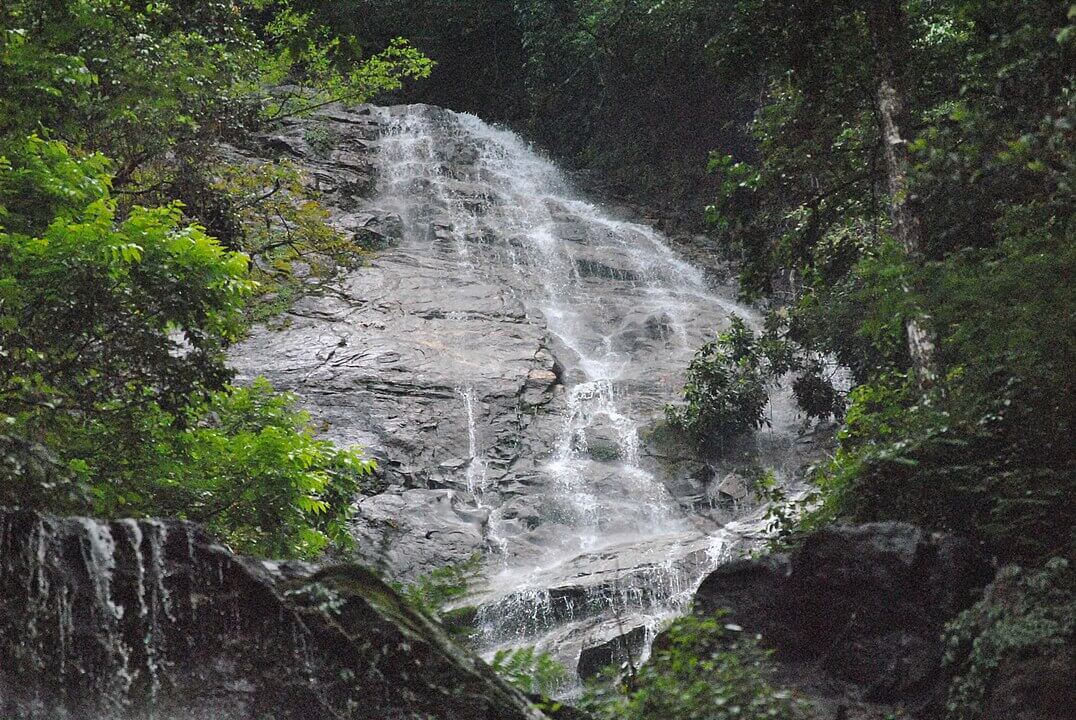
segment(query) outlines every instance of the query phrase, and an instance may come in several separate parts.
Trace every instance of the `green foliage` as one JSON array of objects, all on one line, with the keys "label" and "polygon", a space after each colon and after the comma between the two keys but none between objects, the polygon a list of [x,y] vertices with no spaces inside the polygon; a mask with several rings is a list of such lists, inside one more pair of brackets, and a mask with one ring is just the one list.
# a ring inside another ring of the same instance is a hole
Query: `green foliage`
[{"label": "green foliage", "polygon": [[770,539],[769,546],[771,550],[778,550],[791,543],[796,535],[811,528],[814,519],[820,516],[821,512],[818,508],[820,494],[816,491],[808,492],[795,499],[790,498],[784,488],[778,484],[775,474],[771,471],[766,471],[756,480],[754,490],[755,496],[765,507],[763,518],[766,522],[766,531]]},{"label": "green foliage", "polygon": [[1008,239],[995,248],[969,249],[925,268],[937,326],[946,329],[939,351],[950,371],[925,393],[901,373],[882,375],[854,389],[836,457],[819,477],[825,497],[822,514],[867,519],[902,518],[982,539],[1004,559],[1031,562],[1069,551],[1074,541],[1071,530],[1076,520],[1076,461],[1070,448],[1076,407],[1071,387],[1071,368],[1076,360],[1076,340],[1070,331],[1076,300],[1072,284],[1057,281],[1076,270],[1073,243],[1052,236],[1048,227],[1023,237]]},{"label": "green foliage", "polygon": [[[428,76],[433,64],[401,39],[392,39],[383,51],[364,58],[353,38],[337,36],[282,0],[198,0],[178,6],[162,3],[98,2],[94,0],[54,3],[41,0],[14,0],[0,10],[0,26],[6,39],[0,60],[14,81],[0,85],[0,107],[13,111],[4,113],[4,135],[26,134],[45,124],[73,142],[104,152],[119,162],[119,183],[126,183],[136,168],[164,159],[167,152],[198,159],[207,142],[221,135],[253,130],[261,118],[300,113],[333,100],[356,102],[399,87],[405,79]],[[271,95],[270,85],[283,82],[299,83],[298,89],[281,97]]]},{"label": "green foliage", "polygon": [[[224,352],[242,333],[250,317],[282,305],[296,294],[296,270],[324,275],[355,260],[358,249],[326,225],[327,215],[295,166],[285,162],[238,167],[214,159],[213,148],[223,139],[238,143],[282,117],[306,113],[331,101],[358,102],[429,74],[433,63],[396,36],[370,55],[352,38],[334,33],[284,0],[197,0],[181,4],[83,1],[14,0],[0,6],[0,362],[0,503],[108,515],[168,514],[205,523],[241,551],[308,558],[349,540],[345,528],[353,496],[374,466],[359,453],[320,441],[292,396],[277,394],[262,380],[247,388],[232,387]],[[275,298],[257,311],[247,310],[246,301],[259,292]]]},{"label": "green foliage", "polygon": [[[399,33],[410,38],[439,64],[430,82],[413,83],[403,94],[407,101],[425,102],[475,113],[487,120],[509,123],[550,150],[580,166],[599,171],[618,193],[633,194],[652,202],[656,193],[673,200],[671,208],[701,207],[714,186],[702,170],[708,153],[716,142],[743,140],[743,133],[729,123],[749,114],[729,97],[717,81],[707,42],[720,30],[707,3],[696,0],[519,0],[301,0],[302,7],[312,10],[318,22],[356,34],[369,45],[380,46]],[[692,223],[698,218],[689,213],[682,218]]]},{"label": "green foliage", "polygon": [[243,331],[243,302],[254,290],[245,255],[227,251],[195,225],[184,224],[177,204],[156,208],[133,207],[119,220],[106,161],[99,155],[78,156],[61,143],[32,136],[0,163],[0,358],[0,418],[3,422],[0,503],[64,512],[87,511],[106,516],[163,514],[202,522],[240,550],[262,554],[313,557],[331,544],[345,544],[352,499],[374,466],[356,450],[342,450],[314,437],[309,421],[292,396],[276,394],[264,380],[246,388],[230,387],[224,350]]},{"label": "green foliage", "polygon": [[799,717],[796,704],[787,692],[774,689],[768,681],[768,653],[759,648],[756,639],[744,637],[736,626],[722,624],[720,618],[701,618],[690,616],[677,620],[655,644],[652,656],[639,670],[636,676],[610,688],[592,688],[580,706],[598,720],[756,720]]},{"label": "green foliage", "polygon": [[323,125],[315,125],[308,130],[304,135],[304,139],[311,148],[317,153],[322,156],[328,155],[336,143],[338,139],[333,131]]},{"label": "green foliage", "polygon": [[410,83],[405,96],[408,101],[429,103],[462,111],[476,112],[489,121],[509,121],[520,118],[523,104],[523,51],[513,3],[504,0],[312,0],[292,0],[295,6],[313,14],[313,22],[357,37],[361,46],[383,47],[400,35],[408,38],[437,64],[431,81]]},{"label": "green foliage", "polygon": [[498,650],[490,662],[490,666],[495,672],[522,692],[529,695],[551,696],[564,686],[568,679],[568,670],[547,653],[537,651],[532,647],[521,647],[510,650],[506,649]]},{"label": "green foliage", "polygon": [[[117,219],[135,205],[169,205],[175,198],[185,203],[183,212],[231,249],[247,252],[256,263],[256,276],[268,293],[288,272],[289,256],[311,254],[321,265],[340,258],[347,248],[340,237],[325,225],[325,212],[291,166],[232,167],[213,160],[215,145],[223,139],[240,143],[284,117],[300,115],[331,102],[361,102],[430,74],[434,64],[401,38],[391,37],[382,51],[367,55],[354,38],[334,33],[284,0],[198,0],[182,4],[82,0],[60,4],[44,0],[14,0],[0,8],[0,67],[0,148],[12,143],[17,148],[29,133],[63,137],[69,146],[100,152],[113,159]],[[37,215],[49,222],[54,215],[43,205]]]},{"label": "green foliage", "polygon": [[212,395],[206,403],[188,409],[186,430],[176,433],[169,418],[147,418],[148,447],[136,446],[146,457],[119,468],[100,462],[92,476],[101,479],[120,472],[112,484],[95,484],[95,513],[110,515],[131,511],[141,514],[161,513],[200,522],[226,540],[235,550],[269,557],[315,557],[328,547],[347,547],[352,542],[346,525],[353,512],[353,499],[362,489],[363,478],[372,474],[375,465],[357,449],[339,449],[330,441],[316,439],[308,415],[298,409],[295,396],[275,392],[268,382],[260,378],[248,387],[231,387]]},{"label": "green foliage", "polygon": [[947,651],[944,662],[954,674],[947,703],[947,717],[953,720],[972,720],[981,717],[985,701],[993,689],[996,673],[1004,667],[1011,671],[1024,668],[1031,659],[1070,654],[1076,643],[1076,575],[1069,560],[1054,557],[1040,570],[1026,570],[1011,566],[1000,570],[988,595],[947,625],[946,632]]},{"label": "green foliage", "polygon": [[687,432],[699,448],[706,449],[720,448],[728,438],[761,427],[767,423],[764,413],[768,398],[765,373],[761,365],[762,359],[753,334],[740,317],[733,316],[730,329],[700,348],[689,366],[683,393],[686,403],[683,407],[670,406],[665,410],[670,424]]},{"label": "green foliage", "polygon": [[[841,406],[842,397],[820,370],[823,358],[849,369],[853,388],[837,454],[819,476],[822,506],[805,517],[807,526],[837,518],[908,520],[977,537],[1003,558],[1036,562],[1071,548],[1076,467],[1072,446],[1075,294],[1068,279],[1075,270],[1072,131],[1076,118],[1074,22],[1067,3],[1027,0],[1001,4],[980,0],[898,3],[905,17],[891,29],[896,77],[909,117],[911,203],[925,230],[921,252],[911,256],[891,239],[886,207],[889,188],[875,94],[880,67],[862,4],[744,0],[715,7],[724,34],[712,45],[722,79],[748,98],[766,89],[751,126],[759,157],[723,147],[710,163],[720,185],[709,214],[718,237],[741,255],[741,287],[747,297],[774,296],[784,305],[769,317],[765,337],[785,344],[775,365],[801,374],[792,384],[798,400],[812,414]],[[939,379],[929,388],[910,381],[906,326],[909,318],[922,319],[934,338]]]},{"label": "green foliage", "polygon": [[476,554],[464,561],[439,567],[421,576],[413,584],[394,583],[393,587],[414,607],[434,618],[439,618],[451,603],[464,597],[468,594],[471,585],[479,572],[482,557]]},{"label": "green foliage", "polygon": [[170,412],[184,407],[191,396],[222,388],[229,375],[224,363],[224,348],[240,334],[243,298],[253,291],[244,256],[227,252],[197,226],[182,224],[179,207],[134,208],[119,222],[104,159],[97,154],[79,158],[58,142],[46,142],[33,135],[0,164],[0,324],[3,333],[0,410],[30,437],[38,437],[52,417],[80,418],[88,413],[114,412],[116,407],[156,404]]}]

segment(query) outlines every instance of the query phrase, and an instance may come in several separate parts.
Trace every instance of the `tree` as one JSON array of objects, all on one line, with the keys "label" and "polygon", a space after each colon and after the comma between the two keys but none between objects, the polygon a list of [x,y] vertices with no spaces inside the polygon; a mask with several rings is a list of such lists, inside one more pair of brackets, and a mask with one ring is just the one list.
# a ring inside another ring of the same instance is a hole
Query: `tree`
[{"label": "tree", "polygon": [[182,224],[180,206],[134,207],[122,221],[116,219],[116,201],[111,197],[109,165],[103,156],[73,154],[64,144],[32,136],[0,163],[0,325],[5,363],[0,371],[0,411],[36,438],[44,417],[60,415],[71,417],[152,403],[172,412],[186,406],[192,397],[221,389],[231,375],[224,365],[226,345],[242,332],[242,299],[253,291],[245,256],[225,251],[197,226]]},{"label": "tree", "polygon": [[[903,58],[909,50],[907,43],[907,23],[900,0],[869,0],[865,15],[874,52],[876,105],[885,162],[892,234],[911,261],[918,262],[923,246],[923,223],[919,213],[917,198],[911,184],[907,130],[912,120],[906,109],[904,83],[905,72]],[[934,343],[926,326],[930,319],[920,312],[906,318],[906,330],[909,355],[921,382],[928,384],[935,379]]]},{"label": "tree", "polygon": [[315,437],[307,416],[297,410],[295,397],[275,394],[264,380],[248,388],[232,388],[224,351],[243,332],[243,301],[254,289],[245,256],[224,249],[197,226],[183,223],[178,204],[155,208],[134,207],[118,220],[107,159],[97,154],[78,155],[61,143],[32,136],[0,161],[0,404],[0,504],[28,506],[55,512],[92,512],[99,515],[163,515],[201,521],[240,550],[278,556],[314,556],[331,544],[346,544],[353,497],[375,466],[356,449],[343,450]]},{"label": "tree", "polygon": [[764,361],[753,335],[741,318],[733,316],[730,329],[702,347],[696,354],[689,367],[683,392],[686,403],[681,407],[669,405],[665,411],[670,424],[685,431],[697,447],[705,451],[721,448],[732,437],[761,427],[768,422],[763,414],[768,401],[766,386],[767,372],[763,366]]},{"label": "tree", "polygon": [[[1076,300],[1071,287],[1074,212],[1072,130],[1075,125],[1076,10],[1046,0],[922,2],[779,3],[768,0],[742,0],[719,8],[724,33],[713,41],[723,78],[747,95],[766,87],[750,130],[758,142],[759,160],[717,153],[711,165],[722,185],[709,214],[717,237],[735,247],[743,260],[742,289],[748,297],[773,296],[779,304],[768,320],[764,341],[789,348],[791,371],[818,362],[848,367],[852,388],[837,456],[821,473],[824,518],[904,519],[981,538],[1002,557],[1036,562],[1071,545],[1076,458],[1060,437],[1073,429],[1071,371],[1076,341],[1070,331]],[[815,398],[837,390],[812,383]]]}]

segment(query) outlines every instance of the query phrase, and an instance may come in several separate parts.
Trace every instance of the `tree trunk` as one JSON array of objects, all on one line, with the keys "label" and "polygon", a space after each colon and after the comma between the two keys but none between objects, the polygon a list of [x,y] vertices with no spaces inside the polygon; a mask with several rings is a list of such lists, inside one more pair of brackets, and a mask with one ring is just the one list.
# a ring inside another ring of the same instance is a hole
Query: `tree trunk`
[{"label": "tree trunk", "polygon": [[[901,87],[903,55],[907,48],[906,23],[900,0],[866,0],[866,17],[875,56],[875,101],[883,143],[889,198],[889,209],[893,235],[911,262],[916,263],[921,254],[923,245],[923,228],[916,197],[909,188],[910,163],[907,139],[902,134],[902,128],[908,125]],[[930,318],[925,313],[919,312],[906,320],[908,351],[921,385],[929,385],[936,377],[933,340],[928,328]]]}]

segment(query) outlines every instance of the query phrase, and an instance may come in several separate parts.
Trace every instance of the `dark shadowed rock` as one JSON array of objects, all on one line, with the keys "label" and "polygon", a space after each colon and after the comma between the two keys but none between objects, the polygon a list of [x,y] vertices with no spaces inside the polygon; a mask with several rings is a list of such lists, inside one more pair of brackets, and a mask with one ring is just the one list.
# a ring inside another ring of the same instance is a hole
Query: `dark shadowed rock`
[{"label": "dark shadowed rock", "polygon": [[52,518],[24,511],[0,511],[0,717],[24,720],[122,720],[151,717],[173,720],[308,720],[348,718],[378,720],[538,720],[543,716],[476,657],[457,648],[440,627],[411,608],[373,573],[358,565],[319,567],[302,563],[276,563],[239,557],[209,540],[197,527],[176,521],[126,520],[105,523],[83,518]]},{"label": "dark shadowed rock", "polygon": [[586,647],[581,650],[577,666],[577,672],[580,678],[587,679],[598,675],[606,668],[610,666],[617,666],[633,660],[639,656],[646,640],[646,628],[641,624],[625,631],[618,628],[618,633],[604,642]]},{"label": "dark shadowed rock", "polygon": [[728,608],[731,621],[760,634],[777,650],[776,660],[798,667],[799,681],[825,693],[842,686],[857,699],[923,709],[939,702],[946,685],[941,673],[942,644],[940,638],[944,623],[969,604],[989,577],[989,569],[973,544],[949,536],[930,535],[913,526],[897,523],[881,523],[858,526],[827,528],[808,537],[791,553],[735,562],[720,567],[703,581],[695,597],[695,612],[709,615]]}]

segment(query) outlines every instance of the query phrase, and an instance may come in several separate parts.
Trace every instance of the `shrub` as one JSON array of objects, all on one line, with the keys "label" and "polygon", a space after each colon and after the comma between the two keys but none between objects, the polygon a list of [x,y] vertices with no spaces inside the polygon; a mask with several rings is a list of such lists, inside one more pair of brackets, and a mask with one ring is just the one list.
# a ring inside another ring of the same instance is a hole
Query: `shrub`
[{"label": "shrub", "polygon": [[[974,720],[982,716],[984,705],[992,693],[999,671],[1024,673],[1035,659],[1044,659],[1056,668],[1054,679],[1062,684],[1056,696],[1051,697],[1046,685],[1038,686],[1041,702],[1063,704],[1064,687],[1072,682],[1073,649],[1076,645],[1076,575],[1070,561],[1054,557],[1042,569],[1029,570],[1011,566],[1002,569],[982,600],[949,623],[946,629],[947,651],[944,662],[955,675],[950,686],[947,707],[949,720]],[[1044,714],[1060,708],[1040,707]],[[1045,678],[1039,678],[1039,682],[1050,682]]]},{"label": "shrub", "polygon": [[419,577],[412,583],[393,583],[393,587],[415,608],[436,619],[440,618],[450,603],[467,595],[471,584],[478,574],[482,556],[476,554],[464,561],[439,567]]},{"label": "shrub", "polygon": [[[257,379],[250,387],[232,387],[213,395],[206,403],[189,411],[189,428],[177,434],[170,426],[160,425],[146,477],[152,478],[138,503],[125,503],[129,508],[146,514],[160,513],[201,522],[241,552],[274,557],[314,557],[330,546],[347,547],[351,541],[346,524],[352,515],[355,496],[362,490],[362,479],[371,475],[376,465],[357,448],[339,448],[329,441],[316,438],[308,414],[298,409],[296,396],[276,392],[265,379]],[[121,507],[99,492],[98,512],[114,515]],[[129,477],[130,484],[137,483],[137,478]]]},{"label": "shrub", "polygon": [[554,693],[563,686],[568,677],[567,669],[546,652],[538,652],[534,647],[523,647],[510,650],[504,649],[497,651],[490,663],[491,668],[507,681],[526,694],[547,697]]},{"label": "shrub", "polygon": [[758,647],[757,638],[742,637],[736,626],[722,624],[721,618],[688,616],[677,620],[656,643],[651,657],[634,676],[610,688],[591,688],[580,706],[599,720],[766,720],[797,717],[796,706],[789,693],[774,689],[768,682],[768,653]]},{"label": "shrub", "polygon": [[133,207],[118,220],[105,158],[78,155],[61,143],[31,137],[0,162],[0,411],[0,504],[20,505],[55,512],[92,512],[106,516],[167,515],[202,522],[240,550],[260,554],[312,557],[332,543],[347,543],[346,521],[361,478],[374,469],[358,450],[343,450],[315,437],[308,417],[297,409],[294,396],[278,394],[263,380],[247,388],[230,387],[225,352],[243,330],[243,301],[254,290],[245,255],[227,251],[197,225],[184,224],[176,204],[155,208]]},{"label": "shrub", "polygon": [[768,401],[762,359],[753,334],[740,317],[733,316],[730,329],[700,348],[689,366],[683,393],[686,403],[681,407],[668,406],[665,411],[670,424],[685,431],[701,450],[719,449],[728,438],[759,428],[768,423],[763,413]]}]

